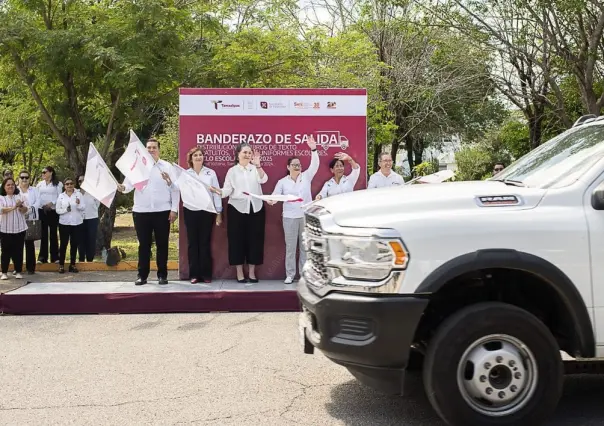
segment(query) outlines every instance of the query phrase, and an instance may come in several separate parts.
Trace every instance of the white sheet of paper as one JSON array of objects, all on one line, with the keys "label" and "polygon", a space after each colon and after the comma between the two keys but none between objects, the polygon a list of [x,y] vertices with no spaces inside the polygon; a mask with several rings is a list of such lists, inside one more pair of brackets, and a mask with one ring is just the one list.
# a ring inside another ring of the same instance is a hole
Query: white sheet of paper
[{"label": "white sheet of paper", "polygon": [[292,195],[270,195],[272,194],[264,195],[260,195],[244,192],[244,194],[264,201],[287,202],[300,202],[304,200],[299,197]]}]

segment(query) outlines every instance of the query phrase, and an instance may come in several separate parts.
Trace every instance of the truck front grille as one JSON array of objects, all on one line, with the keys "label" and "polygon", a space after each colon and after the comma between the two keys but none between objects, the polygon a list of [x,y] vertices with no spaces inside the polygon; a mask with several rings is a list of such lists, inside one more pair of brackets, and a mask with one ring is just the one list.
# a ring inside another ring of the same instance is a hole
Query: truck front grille
[{"label": "truck front grille", "polygon": [[305,278],[310,285],[316,287],[321,287],[327,284],[328,278],[326,263],[327,244],[322,231],[320,220],[312,215],[307,213],[305,217],[305,230],[307,242],[307,260],[305,268]]}]

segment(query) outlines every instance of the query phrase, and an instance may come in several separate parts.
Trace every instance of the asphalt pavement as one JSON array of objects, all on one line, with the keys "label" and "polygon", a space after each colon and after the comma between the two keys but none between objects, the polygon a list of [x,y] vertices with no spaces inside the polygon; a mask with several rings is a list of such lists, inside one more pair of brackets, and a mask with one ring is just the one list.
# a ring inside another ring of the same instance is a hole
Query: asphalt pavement
[{"label": "asphalt pavement", "polygon": [[[249,314],[116,315],[0,317],[0,425],[244,425],[281,426],[291,424],[301,425],[442,426],[419,387],[406,398],[384,396],[358,384],[346,370],[330,362],[321,355],[304,355],[298,347],[296,314]],[[565,393],[551,426],[592,426],[604,424],[604,376],[573,376],[567,378]]]}]

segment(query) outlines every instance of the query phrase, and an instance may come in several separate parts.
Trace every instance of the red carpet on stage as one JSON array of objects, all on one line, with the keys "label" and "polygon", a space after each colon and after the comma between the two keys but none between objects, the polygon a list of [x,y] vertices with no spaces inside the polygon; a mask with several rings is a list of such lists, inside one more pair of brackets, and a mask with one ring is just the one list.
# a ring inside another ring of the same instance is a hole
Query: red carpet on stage
[{"label": "red carpet on stage", "polygon": [[0,312],[4,314],[19,315],[48,314],[104,314],[171,313],[236,312],[294,312],[299,310],[299,303],[294,285],[285,285],[279,281],[269,281],[248,285],[227,281],[220,281],[210,284],[191,284],[187,282],[171,281],[168,285],[160,286],[151,280],[146,286],[136,286],[130,282],[76,282],[32,283],[0,295]]}]

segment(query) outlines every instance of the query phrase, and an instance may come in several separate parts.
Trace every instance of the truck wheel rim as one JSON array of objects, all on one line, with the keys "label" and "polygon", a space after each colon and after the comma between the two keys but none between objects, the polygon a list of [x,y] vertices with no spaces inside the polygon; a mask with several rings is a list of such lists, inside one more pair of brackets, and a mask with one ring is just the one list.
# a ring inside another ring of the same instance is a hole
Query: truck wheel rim
[{"label": "truck wheel rim", "polygon": [[523,342],[516,338],[508,335],[497,334],[483,337],[470,345],[463,354],[458,364],[457,375],[458,387],[465,402],[474,410],[486,416],[493,417],[499,417],[508,416],[517,412],[527,405],[535,393],[538,379],[537,363],[532,352]]}]

